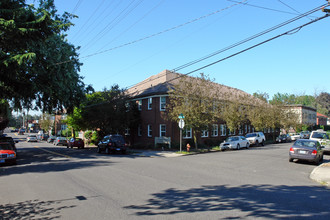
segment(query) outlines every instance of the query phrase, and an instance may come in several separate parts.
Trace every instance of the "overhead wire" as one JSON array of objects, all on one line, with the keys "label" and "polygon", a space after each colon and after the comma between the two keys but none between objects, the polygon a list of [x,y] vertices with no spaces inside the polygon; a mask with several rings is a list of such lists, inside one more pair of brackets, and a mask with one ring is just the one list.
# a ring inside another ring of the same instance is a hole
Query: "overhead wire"
[{"label": "overhead wire", "polygon": [[[289,20],[273,27],[250,37],[244,40],[238,42],[230,46],[215,52],[209,55],[199,59],[180,66],[171,70],[173,72],[175,72],[182,69],[202,61],[215,55],[233,48],[244,43],[256,38],[255,36],[259,37],[265,34],[261,34],[263,33],[267,33],[271,32],[268,30],[276,30],[273,28],[278,27],[275,29],[277,29],[284,26],[284,24],[288,24],[314,13],[318,11],[323,7],[327,6],[329,4],[324,4],[311,10],[303,14]],[[148,83],[147,80],[146,82],[138,83],[132,85],[127,87],[127,88],[131,88],[137,85],[142,85]],[[214,62],[214,64],[208,65],[188,73],[187,75],[215,64]],[[239,54],[243,52],[239,52],[226,58],[219,60],[221,61],[215,62],[217,63]],[[299,28],[293,29],[295,30],[299,30],[306,25],[304,25]],[[159,75],[156,79],[160,78],[166,74],[162,74],[164,75]],[[242,51],[244,52],[251,49],[255,47],[255,46],[251,48]],[[306,24],[314,23],[315,21],[314,20]],[[288,32],[292,32],[293,31],[288,31],[284,33],[290,34]],[[277,36],[275,39],[278,38]],[[261,45],[260,43],[258,46]]]},{"label": "overhead wire", "polygon": [[[300,12],[294,8],[284,2],[280,0],[278,0],[279,2],[292,10],[298,13],[299,14],[301,14],[301,12]],[[311,18],[308,19],[312,20]],[[308,16],[306,17],[308,18]]]},{"label": "overhead wire", "polygon": [[174,70],[171,70],[175,72],[195,64],[205,60],[219,54],[229,50],[240,45],[250,41],[268,33],[284,26],[296,21],[309,15],[317,11],[319,11],[322,6],[315,8],[307,12],[297,16],[284,22],[274,26],[257,34],[256,34],[238,42],[233,44],[229,46],[214,52],[208,55],[193,61],[187,63],[173,69]]},{"label": "overhead wire", "polygon": [[[150,35],[144,37],[127,43],[98,52],[81,57],[81,59],[88,58],[94,56],[111,51],[117,49],[133,44],[137,43],[156,36],[169,32],[182,27],[198,21],[206,18],[219,13],[223,11],[227,10],[235,6],[242,4],[242,3],[248,1],[246,0],[242,0],[242,1],[224,8],[202,16],[186,22],[170,28],[164,30]],[[66,61],[60,62],[53,64],[55,65],[59,65],[64,63],[71,62],[71,60]]]},{"label": "overhead wire", "polygon": [[74,14],[76,11],[80,6],[83,0],[78,0],[78,1],[73,10],[71,13],[72,14]]},{"label": "overhead wire", "polygon": [[107,32],[111,31],[112,29],[122,21],[136,8],[145,0],[139,0],[134,4],[133,4],[136,0],[132,0],[130,4],[117,15],[112,21],[108,23],[108,25],[99,32],[94,38],[89,41],[85,47],[81,47],[86,50],[87,50],[91,44],[95,44],[97,42],[105,36]]}]

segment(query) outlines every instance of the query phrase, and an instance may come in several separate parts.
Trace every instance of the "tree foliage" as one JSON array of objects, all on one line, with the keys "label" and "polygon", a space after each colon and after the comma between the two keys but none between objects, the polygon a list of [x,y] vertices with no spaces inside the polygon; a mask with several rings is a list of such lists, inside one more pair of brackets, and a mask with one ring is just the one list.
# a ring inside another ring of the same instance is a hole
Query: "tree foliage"
[{"label": "tree foliage", "polygon": [[69,114],[67,120],[67,124],[75,130],[98,130],[101,137],[107,134],[114,133],[118,133],[123,134],[126,128],[132,128],[138,125],[139,119],[139,111],[137,110],[137,106],[133,103],[128,104],[130,100],[130,96],[126,95],[124,90],[120,89],[118,85],[113,85],[109,90],[105,89],[100,92],[95,92],[91,94],[86,94],[86,99],[80,106],[75,108],[72,114]]},{"label": "tree foliage", "polygon": [[78,60],[77,48],[67,42],[63,33],[69,29],[73,15],[66,13],[60,16],[56,11],[53,0],[41,0],[38,9],[31,5],[27,5],[24,0],[2,0],[0,3],[0,64],[0,98],[6,99],[11,101],[15,108],[33,108],[51,112],[57,109],[66,108],[68,112],[72,111],[74,106],[78,105],[85,96],[85,86],[81,78],[78,73],[82,64]]},{"label": "tree foliage", "polygon": [[168,117],[172,120],[177,122],[179,114],[183,113],[186,127],[194,129],[193,135],[196,148],[198,147],[197,140],[197,135],[203,130],[207,129],[209,124],[215,121],[217,117],[217,113],[213,109],[214,97],[211,92],[213,83],[208,77],[203,74],[202,73],[200,78],[187,77],[187,76],[181,78],[179,82],[174,85],[169,92],[169,112]]}]

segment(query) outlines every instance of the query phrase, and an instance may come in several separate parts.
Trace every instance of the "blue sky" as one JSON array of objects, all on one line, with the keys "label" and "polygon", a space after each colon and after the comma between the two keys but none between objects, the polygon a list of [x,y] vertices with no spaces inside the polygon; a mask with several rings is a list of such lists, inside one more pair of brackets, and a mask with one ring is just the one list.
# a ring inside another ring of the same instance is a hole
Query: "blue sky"
[{"label": "blue sky", "polygon": [[[81,46],[79,52],[83,65],[80,73],[84,78],[85,84],[92,84],[97,91],[114,84],[118,84],[121,88],[126,88],[166,69],[172,70],[179,66],[200,58],[226,47],[297,16],[324,4],[326,0],[247,0],[248,5],[225,0],[127,0],[55,0],[55,4],[60,13],[64,11],[72,12],[79,17],[71,21],[76,25],[67,32],[69,42],[77,46]],[[197,77],[201,71],[213,78],[216,82],[240,89],[251,94],[258,91],[267,93],[272,97],[276,92],[313,95],[322,91],[329,92],[330,76],[328,68],[330,47],[330,17],[308,26],[293,34],[284,36],[261,46],[192,74]],[[319,11],[256,39],[223,53],[179,71],[184,74],[275,36],[326,14],[320,10]],[[115,49],[111,49],[161,32],[164,33]],[[195,21],[169,31],[164,31],[195,19]],[[196,19],[206,15],[203,19]],[[107,52],[92,55],[103,51]]]}]

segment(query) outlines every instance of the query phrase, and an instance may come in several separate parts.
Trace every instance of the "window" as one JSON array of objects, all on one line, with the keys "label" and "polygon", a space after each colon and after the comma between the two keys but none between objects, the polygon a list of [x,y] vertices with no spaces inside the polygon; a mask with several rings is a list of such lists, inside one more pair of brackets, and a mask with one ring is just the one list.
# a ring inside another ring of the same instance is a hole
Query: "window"
[{"label": "window", "polygon": [[61,125],[61,130],[66,130],[67,129],[67,125]]},{"label": "window", "polygon": [[245,133],[248,133],[248,125],[245,125]]},{"label": "window", "polygon": [[239,127],[239,134],[242,135],[243,134],[243,130],[241,124]]},{"label": "window", "polygon": [[183,138],[191,138],[192,136],[192,129],[190,128],[184,128],[183,131]]},{"label": "window", "polygon": [[165,96],[161,96],[160,99],[160,111],[165,111],[166,105],[166,97]]},{"label": "window", "polygon": [[126,128],[125,131],[125,135],[130,135],[130,128]]},{"label": "window", "polygon": [[139,124],[138,127],[138,136],[142,136],[142,132],[140,131],[142,131],[141,124]]},{"label": "window", "polygon": [[148,98],[148,110],[151,110],[152,108],[152,98]]},{"label": "window", "polygon": [[225,124],[221,124],[220,127],[221,136],[226,136],[226,125]]},{"label": "window", "polygon": [[160,137],[165,137],[166,135],[166,125],[165,124],[161,124],[160,127]]},{"label": "window", "polygon": [[148,124],[148,137],[152,137],[152,125]]},{"label": "window", "polygon": [[141,112],[142,108],[142,100],[138,100],[138,110],[140,110]]},{"label": "window", "polygon": [[248,129],[249,134],[251,131],[251,126],[249,124]]},{"label": "window", "polygon": [[207,128],[206,130],[202,130],[201,138],[202,137],[208,137],[209,136],[209,132]]},{"label": "window", "polygon": [[217,124],[213,124],[212,127],[212,134],[210,134],[214,137],[217,137],[218,135],[218,125]]}]

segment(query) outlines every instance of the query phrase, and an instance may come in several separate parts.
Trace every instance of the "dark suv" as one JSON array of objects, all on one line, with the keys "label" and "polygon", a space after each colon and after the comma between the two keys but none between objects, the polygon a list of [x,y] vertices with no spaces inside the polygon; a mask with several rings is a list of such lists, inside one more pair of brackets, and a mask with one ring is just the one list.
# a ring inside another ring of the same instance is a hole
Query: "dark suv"
[{"label": "dark suv", "polygon": [[98,144],[97,152],[100,153],[104,151],[107,154],[111,153],[120,152],[123,154],[127,153],[126,152],[127,146],[125,142],[124,137],[121,135],[115,134],[117,135],[109,135],[104,137]]}]

